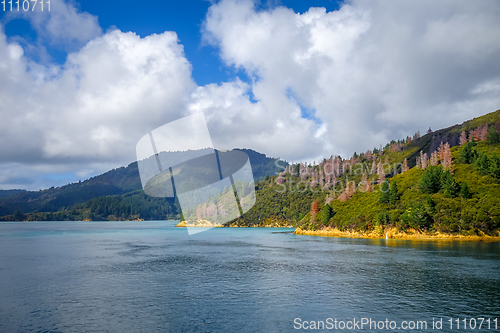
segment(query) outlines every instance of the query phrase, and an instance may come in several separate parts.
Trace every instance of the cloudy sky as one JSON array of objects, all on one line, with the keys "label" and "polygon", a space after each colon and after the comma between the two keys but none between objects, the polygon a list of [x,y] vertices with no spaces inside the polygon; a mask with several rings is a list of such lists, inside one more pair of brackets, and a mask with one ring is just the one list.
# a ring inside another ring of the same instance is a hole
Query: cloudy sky
[{"label": "cloudy sky", "polygon": [[133,1],[81,1],[51,0],[51,11],[0,11],[0,189],[18,188],[37,189],[62,185],[92,176],[135,161],[135,145],[144,134],[166,123],[197,112],[204,112],[216,149],[249,148],[290,161],[312,161],[335,153],[345,157],[430,128],[446,127],[500,108],[500,1],[419,0],[415,1],[352,0],[343,2],[327,1],[172,1],[140,3]]}]

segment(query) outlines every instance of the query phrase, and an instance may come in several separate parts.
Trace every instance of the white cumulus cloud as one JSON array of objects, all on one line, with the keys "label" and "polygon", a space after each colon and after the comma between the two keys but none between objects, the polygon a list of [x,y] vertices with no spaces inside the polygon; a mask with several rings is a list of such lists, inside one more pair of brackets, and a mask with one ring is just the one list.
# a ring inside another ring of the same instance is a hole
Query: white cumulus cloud
[{"label": "white cumulus cloud", "polygon": [[[191,74],[191,65],[187,60],[174,32],[167,32],[142,38],[133,33],[114,30],[92,40],[77,52],[71,53],[63,66],[41,66],[24,58],[22,48],[14,42],[9,43],[4,34],[0,34],[0,110],[3,120],[0,124],[0,154],[3,163],[22,163],[15,168],[29,174],[40,174],[33,169],[35,165],[54,165],[53,172],[75,172],[92,167],[95,172],[105,172],[111,165],[118,166],[132,162],[135,157],[135,144],[144,134],[158,126],[182,116],[190,94],[195,87]],[[14,185],[7,178],[4,183]],[[16,174],[15,170],[9,174]]]},{"label": "white cumulus cloud", "polygon": [[[339,153],[345,156],[412,134],[418,130],[448,126],[500,108],[500,95],[491,93],[500,77],[500,3],[496,1],[408,1],[400,2],[356,0],[345,2],[338,11],[327,12],[324,8],[311,8],[303,14],[295,13],[292,9],[281,7],[266,10],[258,9],[250,0],[234,1],[224,0],[210,6],[204,26],[204,37],[206,41],[220,48],[220,55],[227,65],[245,70],[253,80],[249,88],[268,117],[266,121],[276,124],[283,123],[303,128],[294,137],[295,150],[290,149],[289,136],[269,143],[268,151],[294,151],[294,157],[310,158],[322,154]],[[317,122],[305,127],[299,124],[305,120],[297,116],[297,106],[310,111]],[[300,139],[307,145],[296,144]],[[323,133],[316,142],[317,133]]]},{"label": "white cumulus cloud", "polygon": [[[4,19],[4,23],[8,23],[12,19],[20,18],[28,20],[37,33],[40,38],[52,44],[58,45],[69,49],[82,46],[90,40],[101,35],[103,31],[99,25],[97,17],[89,13],[80,11],[75,2],[66,2],[62,0],[50,0],[50,9],[47,1],[43,1],[43,12],[42,9],[42,2],[30,2],[29,11],[19,10],[8,11]],[[20,1],[20,6],[23,6],[23,1]]]}]

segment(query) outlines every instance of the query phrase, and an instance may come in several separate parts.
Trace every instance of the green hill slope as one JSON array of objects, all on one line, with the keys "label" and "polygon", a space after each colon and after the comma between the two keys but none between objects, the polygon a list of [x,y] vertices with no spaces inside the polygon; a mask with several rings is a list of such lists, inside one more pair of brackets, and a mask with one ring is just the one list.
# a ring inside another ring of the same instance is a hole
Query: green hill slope
[{"label": "green hill slope", "polygon": [[[402,232],[422,231],[460,234],[465,235],[497,235],[500,227],[500,149],[499,136],[500,110],[461,124],[427,134],[419,138],[394,141],[375,154],[376,158],[368,158],[362,154],[352,158],[353,164],[344,159],[341,163],[348,163],[349,169],[337,177],[337,184],[328,189],[310,186],[318,179],[320,172],[326,165],[309,166],[309,175],[299,178],[296,171],[299,167],[295,166],[292,173],[283,174],[281,180],[274,176],[257,183],[257,205],[232,225],[262,225],[262,221],[280,220],[284,224],[293,224],[300,229],[308,231],[320,231],[328,228],[361,233],[377,231],[383,234],[385,229],[394,228]],[[416,167],[418,157],[425,153],[430,156],[443,143],[454,147],[450,149],[453,173],[444,165],[444,160],[437,161],[438,166]],[[490,131],[485,141],[471,142],[460,145],[460,136],[474,137],[485,124]],[[379,184],[379,174],[369,172],[374,162],[378,164],[386,162],[385,169],[386,186]],[[366,179],[372,186],[371,193],[360,188],[364,170],[367,174]],[[356,186],[347,197],[342,197],[347,182]],[[405,157],[409,170],[402,173]],[[327,173],[323,171],[320,181],[325,181]],[[312,209],[312,203],[317,199],[317,208]],[[429,183],[434,186],[429,191]],[[471,157],[464,159],[464,154]]]},{"label": "green hill slope", "polygon": [[[459,156],[464,147],[456,147],[451,151],[455,162],[453,167],[454,171],[453,181],[457,183],[456,193],[447,193],[443,178],[444,172],[442,166],[430,167],[424,170],[415,167],[404,173],[395,176],[389,180],[397,184],[397,199],[387,202],[381,202],[383,194],[380,190],[369,193],[358,192],[345,202],[334,200],[329,204],[336,214],[327,221],[316,219],[312,222],[310,214],[296,225],[306,230],[316,230],[329,227],[360,232],[366,232],[378,227],[395,227],[400,231],[411,229],[459,233],[467,235],[476,235],[479,231],[492,235],[496,235],[500,226],[500,180],[488,174],[482,175],[475,164],[465,164],[459,162]],[[436,193],[424,193],[421,185],[423,176],[430,171],[434,168],[442,174],[439,178],[439,185]],[[498,144],[479,143],[476,149],[490,151],[488,157],[494,156],[491,150],[498,151],[500,147]],[[466,184],[469,189],[470,197],[460,191],[462,184]]]}]

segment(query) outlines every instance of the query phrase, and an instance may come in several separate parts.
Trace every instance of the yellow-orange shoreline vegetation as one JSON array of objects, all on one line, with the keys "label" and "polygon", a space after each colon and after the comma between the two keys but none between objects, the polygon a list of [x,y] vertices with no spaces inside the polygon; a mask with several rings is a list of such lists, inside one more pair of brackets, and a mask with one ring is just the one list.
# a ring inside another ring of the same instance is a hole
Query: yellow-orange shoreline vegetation
[{"label": "yellow-orange shoreline vegetation", "polygon": [[295,229],[294,234],[299,235],[317,236],[326,237],[362,238],[367,239],[383,239],[387,238],[391,239],[414,240],[416,239],[421,240],[458,240],[465,241],[463,240],[472,241],[500,241],[500,235],[498,232],[496,236],[490,236],[483,233],[480,235],[467,235],[447,234],[436,232],[422,232],[418,230],[412,229],[407,232],[401,232],[394,228],[388,229],[381,231],[372,231],[364,233],[348,231],[342,231],[336,228],[332,228],[328,227],[321,230],[311,231],[313,230],[303,230],[299,228]]}]

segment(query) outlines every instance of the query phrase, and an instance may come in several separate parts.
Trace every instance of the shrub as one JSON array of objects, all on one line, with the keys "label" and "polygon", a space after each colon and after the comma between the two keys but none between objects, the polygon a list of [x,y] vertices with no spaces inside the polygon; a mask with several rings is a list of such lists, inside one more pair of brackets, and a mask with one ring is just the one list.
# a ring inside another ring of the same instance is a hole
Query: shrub
[{"label": "shrub", "polygon": [[472,195],[467,184],[465,182],[461,184],[460,192],[460,196],[465,199],[469,199],[473,196]]},{"label": "shrub", "polygon": [[427,195],[425,199],[426,199],[426,202],[428,210],[431,214],[434,214],[436,211],[435,206],[436,208],[436,203],[432,196],[428,195]]},{"label": "shrub", "polygon": [[401,221],[405,224],[413,228],[417,229],[426,228],[432,224],[432,218],[422,203],[418,202],[412,205],[412,207],[407,209],[401,216]]},{"label": "shrub", "polygon": [[395,225],[399,220],[400,222],[400,217],[402,213],[402,210],[398,209],[397,209],[389,211],[389,215],[390,223],[394,223]]}]

